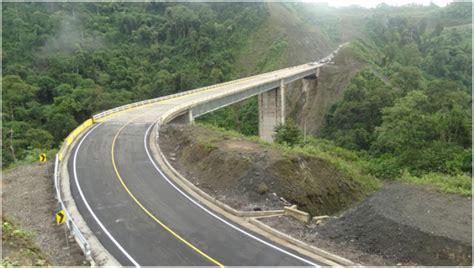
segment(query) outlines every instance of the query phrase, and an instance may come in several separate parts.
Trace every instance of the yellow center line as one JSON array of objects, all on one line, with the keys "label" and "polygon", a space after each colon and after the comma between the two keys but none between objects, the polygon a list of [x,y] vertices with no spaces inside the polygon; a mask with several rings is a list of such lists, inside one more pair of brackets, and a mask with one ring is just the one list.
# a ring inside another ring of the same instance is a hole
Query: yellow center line
[{"label": "yellow center line", "polygon": [[[127,193],[132,199],[143,211],[163,228],[170,233],[177,239],[213,263],[221,267],[225,266],[205,253],[175,232],[161,221],[155,216],[138,200],[125,183],[117,168],[115,160],[115,144],[118,137],[124,128],[133,121],[143,115],[138,115],[125,123],[117,132],[113,139],[112,144],[111,155],[113,168],[119,181]],[[161,104],[176,100],[177,99],[217,89],[215,88],[210,88],[205,90],[184,95],[154,103],[151,103],[135,107],[132,107],[128,109],[111,114],[97,120],[97,122],[106,121],[112,117],[114,117],[122,112],[129,111],[133,109],[139,109],[147,107],[156,104]],[[253,80],[261,77],[254,77],[243,80]]]},{"label": "yellow center line", "polygon": [[122,131],[127,125],[138,117],[137,116],[124,124],[117,132],[113,139],[112,144],[111,154],[112,160],[112,164],[117,177],[123,187],[128,194],[143,211],[156,222],[167,231],[172,234],[175,238],[182,242],[189,247],[210,261],[220,267],[224,267],[224,265],[219,262],[208,255],[189,242],[174,231],[162,222],[147,209],[135,196],[129,189],[122,178],[116,166],[114,154],[116,141],[119,135]]}]

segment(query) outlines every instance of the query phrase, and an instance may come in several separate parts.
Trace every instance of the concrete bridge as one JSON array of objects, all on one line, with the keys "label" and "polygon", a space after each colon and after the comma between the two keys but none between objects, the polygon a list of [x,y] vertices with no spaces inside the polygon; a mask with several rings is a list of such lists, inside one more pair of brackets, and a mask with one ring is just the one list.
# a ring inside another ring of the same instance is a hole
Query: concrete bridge
[{"label": "concrete bridge", "polygon": [[303,79],[303,86],[307,86],[306,79],[317,79],[319,75],[319,68],[326,63],[315,63],[313,64],[306,64],[277,71],[254,77],[247,78],[247,81],[252,81],[252,85],[244,81],[235,80],[230,90],[223,90],[210,97],[204,98],[188,104],[162,120],[163,124],[172,121],[175,123],[193,123],[195,118],[208,113],[257,95],[258,99],[259,123],[259,136],[266,141],[272,141],[275,126],[285,123],[285,91],[288,84],[298,80]]},{"label": "concrete bridge", "polygon": [[176,184],[171,178],[160,157],[160,151],[156,141],[159,126],[171,122],[192,123],[195,118],[253,96],[259,96],[259,133],[264,140],[271,141],[275,125],[285,122],[285,91],[289,83],[302,79],[305,87],[309,79],[318,79],[320,68],[331,60],[337,51],[319,61],[288,68],[172,95],[125,105],[97,114],[74,130],[66,139],[57,157],[55,168],[55,183],[58,201],[67,214],[67,224],[86,255],[100,265],[211,265],[282,265],[291,266],[310,265],[314,266],[342,264],[337,257],[328,259],[329,253],[315,254],[301,247],[268,238],[243,221],[228,215],[212,204],[202,203],[185,186]]},{"label": "concrete bridge", "polygon": [[[221,89],[220,92],[208,97],[200,99],[183,106],[164,118],[160,123],[166,123],[172,121],[176,123],[193,123],[195,118],[205,114],[244,100],[251,97],[258,95],[259,127],[259,135],[263,140],[271,142],[273,139],[274,130],[277,125],[285,123],[285,92],[288,85],[298,80],[302,80],[303,87],[308,87],[308,80],[318,79],[320,67],[328,64],[343,45],[341,45],[332,53],[326,57],[318,61],[305,64],[255,76],[243,79],[236,80],[222,85],[216,85],[216,87]],[[254,82],[252,84],[246,83],[250,81]]]}]

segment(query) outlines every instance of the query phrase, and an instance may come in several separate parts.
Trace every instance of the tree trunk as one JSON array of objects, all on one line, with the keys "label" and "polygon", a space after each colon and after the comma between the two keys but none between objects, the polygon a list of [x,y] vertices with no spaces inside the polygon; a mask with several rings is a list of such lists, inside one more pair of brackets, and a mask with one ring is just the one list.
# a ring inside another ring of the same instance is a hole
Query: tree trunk
[{"label": "tree trunk", "polygon": [[14,162],[17,162],[17,157],[16,159],[15,151],[13,145],[13,129],[10,128],[10,146],[9,146]]}]

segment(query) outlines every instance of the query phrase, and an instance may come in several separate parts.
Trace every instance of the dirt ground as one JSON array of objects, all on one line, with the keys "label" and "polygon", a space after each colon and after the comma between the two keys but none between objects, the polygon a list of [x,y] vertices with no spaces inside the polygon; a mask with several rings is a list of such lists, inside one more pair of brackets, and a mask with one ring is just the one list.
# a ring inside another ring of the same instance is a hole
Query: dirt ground
[{"label": "dirt ground", "polygon": [[[49,162],[45,164],[37,163],[16,168],[3,173],[2,186],[2,210],[3,215],[13,220],[16,225],[23,230],[31,231],[34,235],[34,242],[41,250],[46,255],[48,262],[55,266],[73,266],[88,265],[78,245],[71,239],[69,243],[69,247],[67,247],[64,230],[65,225],[57,226],[55,222],[54,211],[57,205],[54,195],[53,172],[53,163]],[[3,257],[7,257],[8,250],[5,244],[2,251]]]},{"label": "dirt ground", "polygon": [[354,208],[349,210],[339,217],[333,217],[322,225],[305,225],[289,217],[261,218],[263,222],[294,237],[364,265],[440,265],[444,266],[459,265],[472,265],[472,207],[471,198],[462,197],[457,195],[441,194],[422,187],[398,183],[384,185],[382,190],[374,194]]},{"label": "dirt ground", "polygon": [[186,178],[212,196],[238,210],[258,210],[281,209],[286,205],[294,204],[313,215],[332,214],[348,206],[363,196],[364,190],[357,182],[339,172],[334,165],[320,158],[295,155],[285,156],[275,149],[239,138],[233,137],[205,128],[180,125],[169,125],[162,127],[160,135],[160,147],[172,165]]}]

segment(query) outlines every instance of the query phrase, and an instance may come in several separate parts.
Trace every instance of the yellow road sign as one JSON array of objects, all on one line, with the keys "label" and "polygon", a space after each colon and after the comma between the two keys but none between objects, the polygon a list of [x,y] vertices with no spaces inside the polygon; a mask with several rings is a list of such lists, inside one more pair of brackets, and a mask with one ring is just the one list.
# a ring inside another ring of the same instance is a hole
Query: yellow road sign
[{"label": "yellow road sign", "polygon": [[58,225],[63,224],[66,220],[66,215],[64,210],[60,210],[60,211],[56,213],[56,221]]},{"label": "yellow road sign", "polygon": [[42,162],[46,162],[47,161],[47,157],[45,153],[41,153],[39,156],[39,161]]}]

